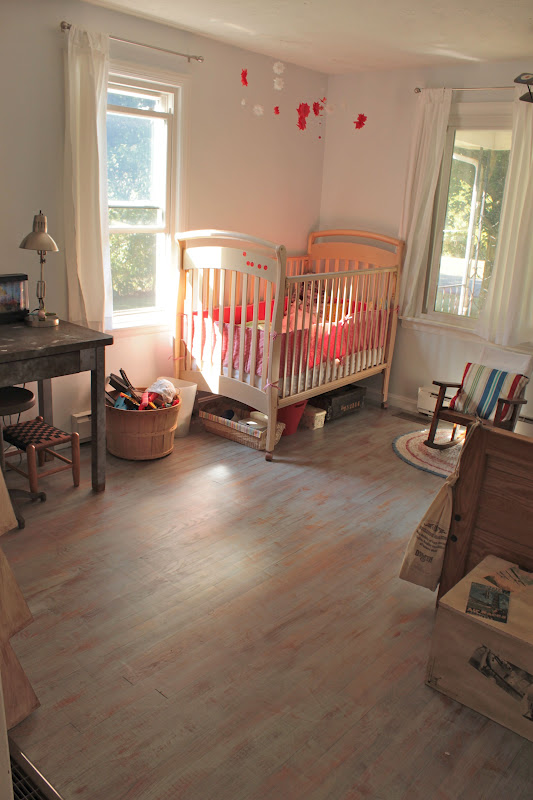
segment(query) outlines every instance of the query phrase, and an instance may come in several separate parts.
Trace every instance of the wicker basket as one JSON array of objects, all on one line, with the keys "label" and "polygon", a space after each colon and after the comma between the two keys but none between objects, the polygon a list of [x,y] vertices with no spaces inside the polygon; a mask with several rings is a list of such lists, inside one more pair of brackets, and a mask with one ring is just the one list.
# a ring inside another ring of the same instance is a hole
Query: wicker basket
[{"label": "wicker basket", "polygon": [[171,453],[174,446],[174,434],[176,429],[180,404],[166,408],[146,410],[142,411],[118,409],[110,406],[106,406],[106,442],[108,452],[117,457],[129,460],[151,460],[161,458]]},{"label": "wicker basket", "polygon": [[[199,414],[205,430],[257,450],[266,450],[267,430],[251,430],[249,426],[233,420],[229,420],[219,415],[225,410],[231,409],[241,418],[248,416],[250,411],[249,407],[236,401],[219,398],[205,405]],[[278,443],[285,427],[284,423],[278,422],[276,425],[275,444]]]}]

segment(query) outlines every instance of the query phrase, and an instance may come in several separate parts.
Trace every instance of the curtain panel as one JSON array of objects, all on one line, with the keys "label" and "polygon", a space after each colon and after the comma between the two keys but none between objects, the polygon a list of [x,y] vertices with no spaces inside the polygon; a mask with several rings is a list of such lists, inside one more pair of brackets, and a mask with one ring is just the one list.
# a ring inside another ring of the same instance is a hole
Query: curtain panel
[{"label": "curtain panel", "polygon": [[400,231],[400,237],[406,241],[406,249],[400,298],[400,315],[406,317],[414,317],[421,307],[426,277],[434,202],[444,150],[451,105],[452,89],[438,88],[440,89],[423,89],[418,96],[418,105],[415,121],[415,131],[411,149]]},{"label": "curtain panel", "polygon": [[65,157],[64,170],[65,246],[68,292],[68,317],[71,322],[99,330],[111,327],[111,319],[106,318],[105,308],[109,308],[110,289],[109,242],[107,211],[107,175],[106,114],[109,61],[109,39],[107,35],[87,31],[73,25],[69,28],[65,65]]},{"label": "curtain panel", "polygon": [[486,303],[480,315],[476,328],[476,333],[491,343],[506,346],[533,346],[533,104],[518,100],[523,91],[522,87],[515,91],[513,114],[512,145],[500,220],[498,245]]}]

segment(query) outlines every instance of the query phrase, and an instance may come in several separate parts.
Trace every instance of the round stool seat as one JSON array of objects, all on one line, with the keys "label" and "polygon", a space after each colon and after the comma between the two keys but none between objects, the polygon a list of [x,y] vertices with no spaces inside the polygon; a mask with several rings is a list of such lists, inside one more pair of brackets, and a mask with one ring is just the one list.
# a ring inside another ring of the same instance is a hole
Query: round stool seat
[{"label": "round stool seat", "polygon": [[29,409],[35,405],[35,397],[34,393],[27,389],[20,387],[13,386],[9,387],[0,388],[0,416],[8,416],[20,413]]}]

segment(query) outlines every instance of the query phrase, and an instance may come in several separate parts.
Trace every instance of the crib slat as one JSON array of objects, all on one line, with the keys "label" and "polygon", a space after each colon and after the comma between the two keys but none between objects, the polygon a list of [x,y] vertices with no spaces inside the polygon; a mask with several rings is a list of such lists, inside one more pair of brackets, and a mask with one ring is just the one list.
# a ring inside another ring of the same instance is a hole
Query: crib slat
[{"label": "crib slat", "polygon": [[233,356],[234,344],[235,322],[236,289],[236,273],[232,270],[228,270],[230,281],[230,309],[228,329],[228,369],[227,374],[229,378],[233,378]]},{"label": "crib slat", "polygon": [[392,274],[388,271],[384,276],[384,288],[383,293],[385,298],[381,314],[381,322],[379,334],[379,346],[381,353],[380,361],[385,364],[388,359],[387,354],[387,343],[389,326],[390,308],[390,297],[392,282]]},{"label": "crib slat", "polygon": [[261,386],[264,391],[268,380],[268,370],[271,357],[271,330],[272,326],[271,319],[272,293],[272,282],[266,282],[265,303],[265,322],[263,344],[263,357],[261,381]]},{"label": "crib slat", "polygon": [[301,391],[309,388],[309,362],[310,360],[312,333],[314,329],[316,332],[316,312],[315,289],[316,284],[314,280],[308,285],[310,294],[309,315],[308,325],[306,330],[307,334],[307,345],[305,354],[304,375],[303,384],[300,388]]},{"label": "crib slat", "polygon": [[245,364],[244,360],[245,352],[246,330],[247,297],[248,285],[248,276],[246,273],[242,275],[242,282],[239,300],[241,301],[238,303],[241,307],[240,342],[239,353],[239,380],[244,381],[246,380],[244,368]]},{"label": "crib slat", "polygon": [[[256,363],[257,355],[258,333],[258,307],[260,299],[260,279],[254,276],[253,281],[253,295],[252,299],[253,305],[252,333],[251,348],[251,359],[250,361],[251,367],[249,379],[252,386],[256,386]],[[265,302],[265,318],[267,315],[267,307]]]},{"label": "crib slat", "polygon": [[349,343],[351,328],[353,324],[356,310],[352,311],[353,296],[355,276],[352,276],[349,281],[349,285],[347,305],[347,318],[345,324],[345,336],[343,340],[343,344],[345,352],[343,377],[345,377],[349,374],[351,374],[351,358],[350,341]]},{"label": "crib slat", "polygon": [[219,361],[219,374],[223,375],[223,355],[224,351],[223,346],[224,324],[225,287],[225,280],[226,274],[225,270],[220,270],[218,274],[219,275],[218,296],[218,314],[219,318],[218,327],[218,333],[220,346]]}]

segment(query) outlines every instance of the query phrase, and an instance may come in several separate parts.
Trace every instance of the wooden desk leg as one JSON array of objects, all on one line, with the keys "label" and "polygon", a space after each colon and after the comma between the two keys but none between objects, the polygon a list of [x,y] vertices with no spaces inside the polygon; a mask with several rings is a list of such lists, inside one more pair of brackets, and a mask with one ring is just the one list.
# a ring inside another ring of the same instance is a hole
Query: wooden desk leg
[{"label": "wooden desk leg", "polygon": [[[51,379],[38,380],[38,400],[39,414],[48,424],[53,425],[53,415],[52,388]],[[46,452],[45,457],[45,461],[53,461],[53,456]]]},{"label": "wooden desk leg", "polygon": [[103,347],[96,347],[95,352],[96,367],[91,371],[91,416],[92,438],[92,487],[95,492],[105,491],[106,441],[105,391],[105,352]]},{"label": "wooden desk leg", "polygon": [[53,416],[52,393],[51,379],[38,380],[38,400],[39,414],[48,424],[53,425]]}]

